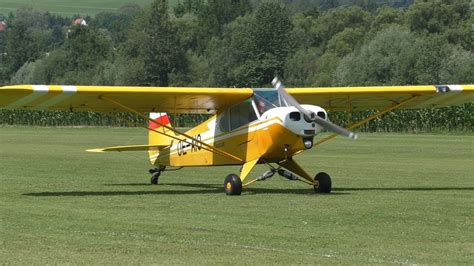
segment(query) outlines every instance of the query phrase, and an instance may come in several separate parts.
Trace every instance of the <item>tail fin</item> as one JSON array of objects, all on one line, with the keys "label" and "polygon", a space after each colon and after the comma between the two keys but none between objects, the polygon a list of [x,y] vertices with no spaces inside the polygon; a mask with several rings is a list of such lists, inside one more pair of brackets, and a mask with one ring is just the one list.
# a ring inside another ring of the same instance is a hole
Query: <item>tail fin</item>
[{"label": "tail fin", "polygon": [[[171,127],[171,123],[169,117],[166,113],[150,113],[150,117],[160,123],[160,124],[150,121],[149,124],[149,128],[150,128],[148,138],[148,144],[151,145],[164,146],[168,146],[172,143],[173,138],[166,136],[167,135],[175,136],[176,135],[173,131],[162,126],[163,125],[167,125],[165,126]],[[149,151],[150,158],[157,154],[159,151],[154,149]]]}]

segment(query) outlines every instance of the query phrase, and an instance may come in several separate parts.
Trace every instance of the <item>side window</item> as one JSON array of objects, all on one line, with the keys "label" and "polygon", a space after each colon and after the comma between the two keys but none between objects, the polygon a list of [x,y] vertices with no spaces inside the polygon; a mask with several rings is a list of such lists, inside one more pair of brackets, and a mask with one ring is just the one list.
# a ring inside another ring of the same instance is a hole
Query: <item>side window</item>
[{"label": "side window", "polygon": [[258,119],[257,115],[255,111],[254,105],[253,105],[251,101],[248,107],[248,119],[247,123],[249,123]]},{"label": "side window", "polygon": [[230,130],[232,130],[249,123],[257,119],[257,117],[254,109],[250,100],[243,102],[235,106],[230,109]]},{"label": "side window", "polygon": [[229,111],[227,110],[220,116],[219,121],[219,128],[221,132],[228,132],[230,130],[230,126]]}]

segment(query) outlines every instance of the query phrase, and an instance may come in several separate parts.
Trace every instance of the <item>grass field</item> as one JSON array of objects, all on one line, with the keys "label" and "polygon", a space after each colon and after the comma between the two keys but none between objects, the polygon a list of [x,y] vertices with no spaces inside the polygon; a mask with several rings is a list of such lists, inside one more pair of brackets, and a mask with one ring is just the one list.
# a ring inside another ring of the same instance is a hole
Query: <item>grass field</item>
[{"label": "grass field", "polygon": [[[87,154],[84,149],[112,145],[146,142],[146,133],[140,129],[0,127],[0,264],[91,264],[185,263],[194,264],[220,263],[253,264],[317,264],[330,263],[353,264],[381,263],[436,264],[470,264],[474,259],[474,189],[473,136],[437,135],[362,134],[358,141],[336,139],[296,158],[312,172],[326,171],[333,176],[333,194],[316,196],[308,185],[275,177],[245,190],[240,198],[224,196],[222,185],[226,173],[237,172],[237,167],[196,168],[164,173],[158,186],[149,186],[148,165],[144,154]],[[266,170],[260,166],[254,175]]]},{"label": "grass field", "polygon": [[[129,0],[80,0],[82,1],[74,0],[0,0],[0,14],[6,15],[10,12],[24,6],[29,6],[42,11],[48,11],[52,13],[56,13],[66,15],[94,15],[101,12],[112,12],[127,3],[135,3],[143,6],[152,2],[152,0],[137,0],[133,1]],[[169,0],[170,5],[175,5],[179,0]]]}]

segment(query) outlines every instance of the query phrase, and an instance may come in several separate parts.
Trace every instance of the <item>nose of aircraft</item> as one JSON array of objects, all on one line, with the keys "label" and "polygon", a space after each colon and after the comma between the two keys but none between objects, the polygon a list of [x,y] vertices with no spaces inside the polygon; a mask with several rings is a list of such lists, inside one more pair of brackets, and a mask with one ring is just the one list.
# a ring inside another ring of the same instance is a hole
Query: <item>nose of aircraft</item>
[{"label": "nose of aircraft", "polygon": [[[279,111],[285,114],[281,116],[281,118],[285,127],[294,133],[301,136],[305,137],[314,136],[323,129],[320,125],[314,122],[311,118],[307,118],[305,114],[301,113],[299,110],[294,107],[286,107]],[[307,105],[303,106],[313,114],[318,116],[323,119],[327,119],[327,114],[325,110],[319,106]]]},{"label": "nose of aircraft", "polygon": [[307,110],[304,106],[299,104],[285,89],[283,85],[276,76],[272,82],[272,83],[279,93],[284,99],[288,105],[296,107],[300,112],[304,114],[306,120],[311,120],[320,126],[328,130],[336,133],[353,139],[357,139],[357,135],[353,132],[352,132],[332,123],[326,119],[323,119],[317,115],[313,114],[312,110]]}]

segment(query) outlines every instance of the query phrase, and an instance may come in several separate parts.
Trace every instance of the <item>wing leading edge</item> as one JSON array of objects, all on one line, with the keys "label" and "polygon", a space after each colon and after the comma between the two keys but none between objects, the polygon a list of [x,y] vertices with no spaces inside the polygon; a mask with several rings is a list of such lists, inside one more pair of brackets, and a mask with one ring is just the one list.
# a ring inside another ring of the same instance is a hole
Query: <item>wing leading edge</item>
[{"label": "wing leading edge", "polygon": [[120,103],[139,112],[150,112],[191,113],[214,113],[219,110],[225,109],[252,96],[253,92],[250,88],[235,89],[231,88],[166,87],[130,87],[108,86],[82,86],[30,85],[0,86],[0,108],[9,109],[48,110],[81,111],[111,112],[124,111],[107,99]]},{"label": "wing leading edge", "polygon": [[289,93],[301,103],[315,104],[324,108],[329,111],[361,111],[375,109],[384,109],[391,106],[396,105],[409,99],[415,97],[415,98],[399,108],[423,108],[440,107],[461,104],[474,101],[474,85],[441,85],[437,86],[431,85],[426,86],[385,86],[363,87],[341,87],[319,88],[291,88],[287,89]]}]

